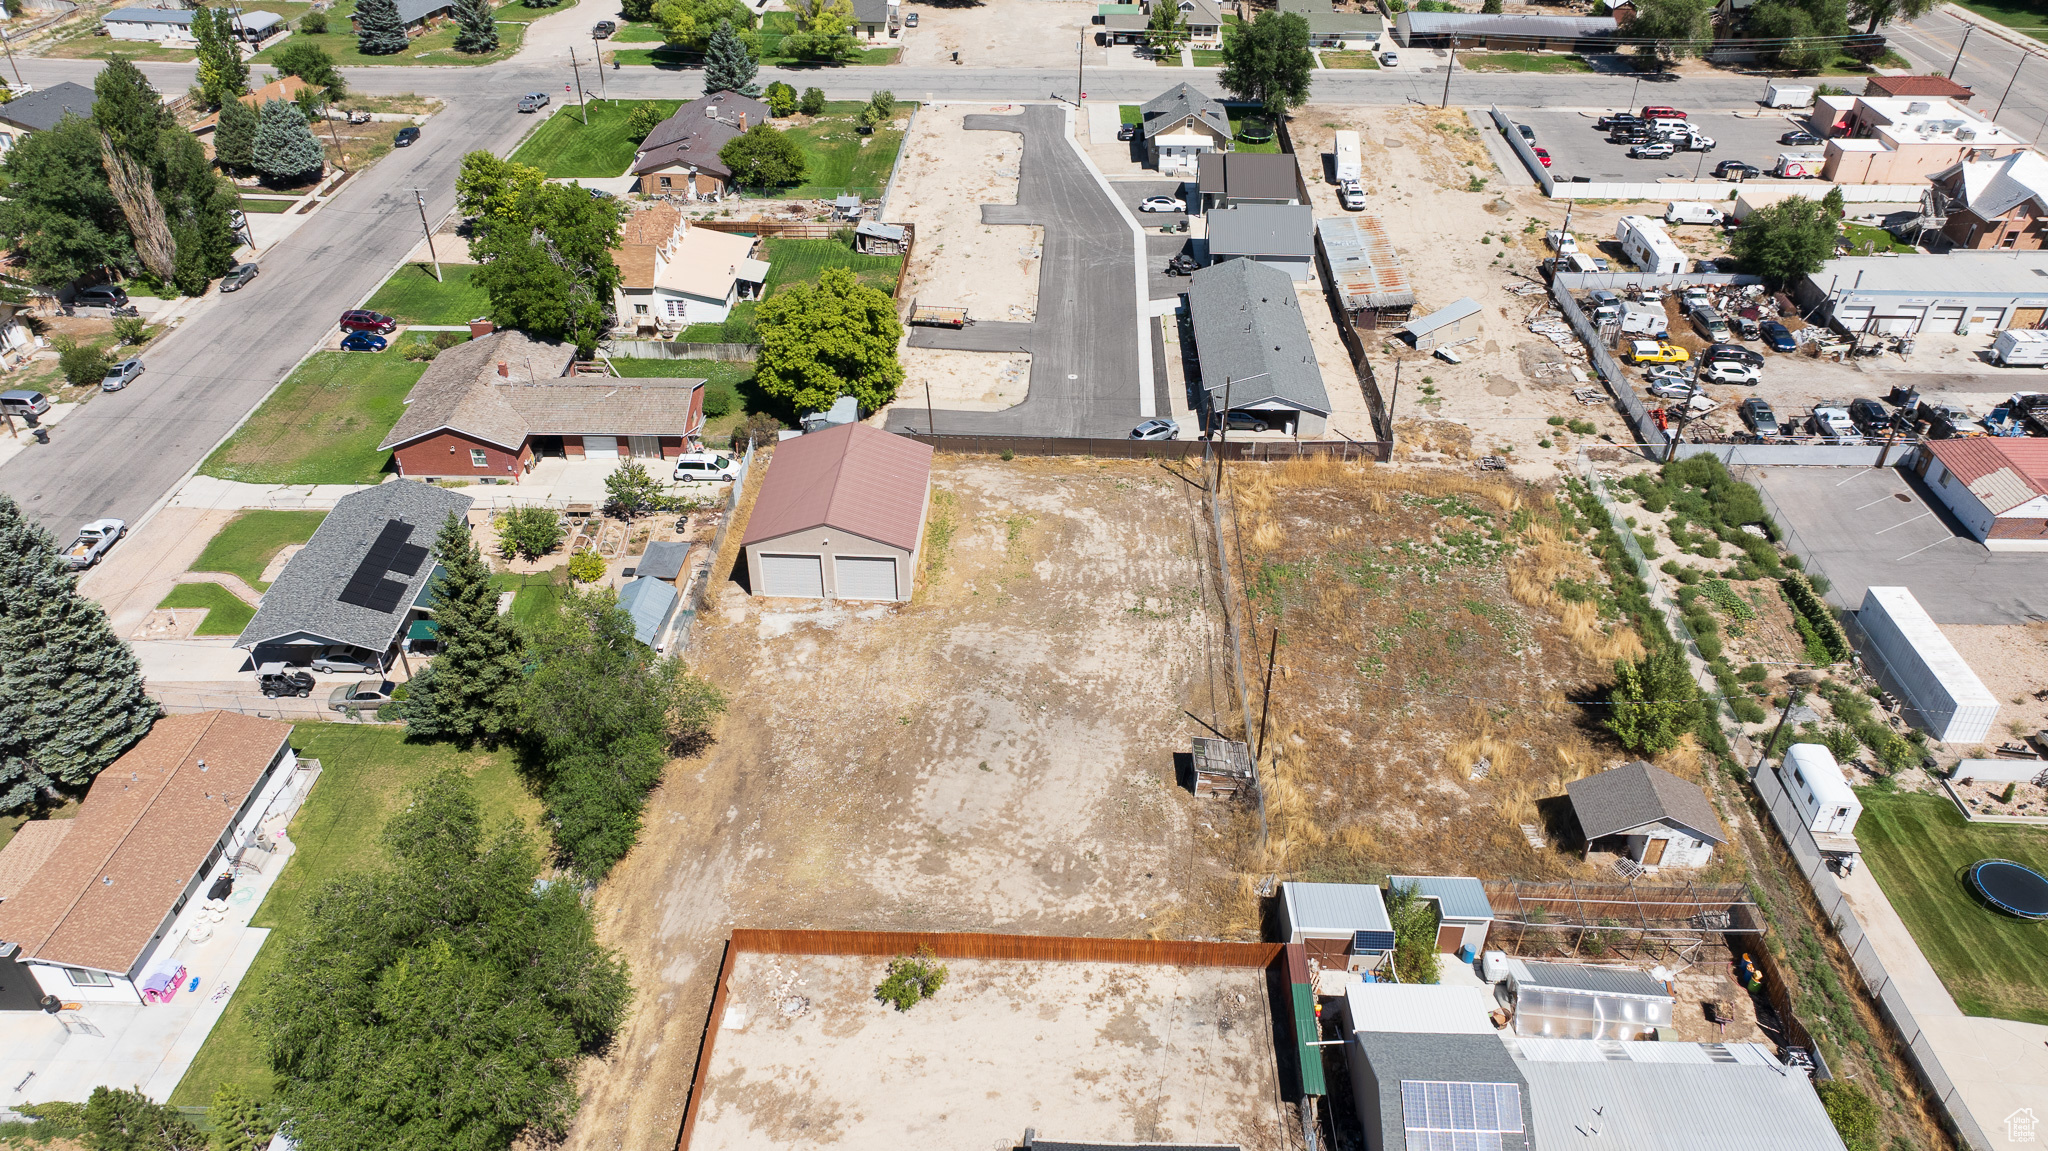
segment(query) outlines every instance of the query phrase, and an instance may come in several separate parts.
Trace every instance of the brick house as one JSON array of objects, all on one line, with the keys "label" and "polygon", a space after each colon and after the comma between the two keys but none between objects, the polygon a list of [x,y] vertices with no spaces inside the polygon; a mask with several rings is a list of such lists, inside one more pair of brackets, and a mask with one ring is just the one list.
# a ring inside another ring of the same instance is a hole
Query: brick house
[{"label": "brick house", "polygon": [[754,125],[767,122],[770,112],[763,102],[729,91],[721,91],[684,103],[671,117],[656,126],[643,141],[628,172],[639,179],[638,190],[644,194],[679,196],[689,200],[718,200],[733,190],[731,171],[717,155],[725,144]]},{"label": "brick house", "polygon": [[568,344],[534,339],[514,330],[488,334],[440,353],[408,395],[406,410],[379,447],[395,453],[400,474],[412,478],[489,478],[516,483],[541,457],[668,460],[700,445],[705,379],[635,378],[569,375],[575,349]]},{"label": "brick house", "polygon": [[2021,152],[1997,160],[1959,163],[1930,177],[1938,193],[1946,198],[1948,206],[1941,234],[1960,247],[1974,249],[2036,250],[2044,248],[2044,232],[2048,232],[2048,159],[2034,152]]}]

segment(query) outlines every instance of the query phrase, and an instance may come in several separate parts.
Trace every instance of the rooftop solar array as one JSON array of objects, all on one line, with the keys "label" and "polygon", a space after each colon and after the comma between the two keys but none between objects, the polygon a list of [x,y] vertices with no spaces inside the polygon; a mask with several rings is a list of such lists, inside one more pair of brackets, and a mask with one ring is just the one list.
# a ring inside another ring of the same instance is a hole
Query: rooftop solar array
[{"label": "rooftop solar array", "polygon": [[[1503,1134],[1522,1134],[1524,1127],[1518,1084],[1421,1081],[1403,1081],[1401,1085],[1407,1151],[1503,1151]],[[1517,1139],[1509,1145],[1522,1147],[1524,1141]]]},{"label": "rooftop solar array", "polygon": [[[429,548],[409,542],[414,526],[401,520],[389,519],[337,597],[340,602],[387,614],[395,611],[404,599],[410,577],[416,574],[429,557]],[[407,578],[392,579],[391,572]]]}]

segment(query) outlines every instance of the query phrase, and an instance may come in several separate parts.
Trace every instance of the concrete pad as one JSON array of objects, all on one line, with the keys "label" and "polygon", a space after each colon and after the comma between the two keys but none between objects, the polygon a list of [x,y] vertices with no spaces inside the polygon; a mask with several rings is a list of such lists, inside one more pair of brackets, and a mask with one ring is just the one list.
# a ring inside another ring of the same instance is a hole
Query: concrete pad
[{"label": "concrete pad", "polygon": [[146,682],[152,686],[171,683],[233,682],[249,667],[249,653],[233,646],[234,637],[209,637],[177,640],[135,640],[130,643]]},{"label": "concrete pad", "polygon": [[166,507],[115,545],[104,560],[79,581],[79,590],[103,604],[117,635],[128,636],[144,625],[153,609],[169,593],[216,533],[237,514],[231,510]]},{"label": "concrete pad", "polygon": [[1113,103],[1091,102],[1086,105],[1088,116],[1087,125],[1088,137],[1091,142],[1102,141],[1114,141],[1121,123],[1121,106]]}]

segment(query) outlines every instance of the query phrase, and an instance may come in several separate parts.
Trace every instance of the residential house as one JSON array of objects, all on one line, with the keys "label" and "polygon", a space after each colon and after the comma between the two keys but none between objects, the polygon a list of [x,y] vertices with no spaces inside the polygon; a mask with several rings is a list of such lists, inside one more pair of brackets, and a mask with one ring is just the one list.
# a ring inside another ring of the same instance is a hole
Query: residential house
[{"label": "residential house", "polygon": [[1199,155],[1230,151],[1233,135],[1227,113],[1220,102],[1181,82],[1141,106],[1141,126],[1150,164],[1164,175],[1196,176]]},{"label": "residential house", "polygon": [[290,781],[298,763],[289,743],[291,724],[229,712],[217,711],[159,718],[145,737],[95,778],[74,818],[50,822],[26,842],[42,858],[0,907],[0,954],[9,953],[32,974],[42,993],[62,1002],[134,1004],[153,1002],[176,966],[170,957],[198,922],[196,903],[254,847],[263,818]]},{"label": "residential house", "polygon": [[1959,163],[1933,175],[1931,179],[1942,210],[1941,234],[1958,247],[1972,249],[2041,250],[2048,235],[2048,159],[2032,151],[2020,151],[1996,160]]},{"label": "residential house", "polygon": [[853,30],[871,42],[884,41],[899,34],[901,25],[899,10],[900,0],[853,0]]},{"label": "residential house", "polygon": [[2048,440],[2028,437],[1970,437],[1923,441],[1910,461],[1914,472],[1974,537],[1993,552],[2048,552]]},{"label": "residential house", "polygon": [[1726,835],[1711,805],[1699,787],[1644,761],[1637,761],[1580,779],[1566,785],[1570,808],[1578,821],[1586,851],[1610,851],[1649,870],[1671,866],[1704,866],[1710,859],[1715,845],[1726,842]]},{"label": "residential house", "polygon": [[1204,153],[1197,157],[1197,179],[1201,210],[1229,208],[1247,204],[1292,205],[1304,203],[1304,191],[1295,157],[1286,153]]},{"label": "residential house", "polygon": [[1325,274],[1338,290],[1346,317],[1357,330],[1372,331],[1382,326],[1397,327],[1409,322],[1416,296],[1380,217],[1367,215],[1349,215],[1317,220],[1317,242]]},{"label": "residential house", "polygon": [[1098,34],[1098,43],[1140,45],[1148,42],[1149,19],[1137,5],[1119,5],[1103,4],[1096,22],[1102,26],[1103,31]]},{"label": "residential house", "polygon": [[612,252],[621,276],[615,308],[619,326],[638,332],[671,332],[693,323],[715,323],[725,320],[738,302],[760,298],[770,264],[752,257],[760,241],[753,237],[695,226],[673,204],[659,203],[629,212],[621,227],[621,245]]},{"label": "residential house", "polygon": [[1383,37],[1385,26],[1383,17],[1376,13],[1337,11],[1332,0],[1279,0],[1278,9],[1283,12],[1300,15],[1308,22],[1311,47],[1338,49],[1372,50],[1377,48]]},{"label": "residential house", "polygon": [[[238,98],[239,102],[258,111],[271,100],[295,101],[301,92],[314,87],[298,76],[288,75],[264,85]],[[219,117],[217,111],[195,121],[191,130],[196,134],[207,132],[217,127]]]},{"label": "residential house", "polygon": [[518,331],[500,331],[446,349],[432,362],[408,395],[407,407],[379,447],[395,453],[400,474],[415,479],[472,478],[515,483],[542,458],[664,460],[694,447],[703,426],[703,378],[619,378],[600,375],[568,375],[575,350],[568,344],[533,339]]},{"label": "residential house", "polygon": [[1617,26],[1613,17],[1574,17],[1528,14],[1487,14],[1456,12],[1406,12],[1397,15],[1393,38],[1403,47],[1450,48],[1466,49],[1483,48],[1517,51],[1614,52],[1612,42]]},{"label": "residential house", "polygon": [[10,149],[23,136],[30,132],[51,130],[68,114],[89,119],[97,96],[92,88],[72,82],[65,81],[18,96],[0,106],[0,153]]},{"label": "residential house", "polygon": [[1876,97],[1937,98],[1964,101],[1974,98],[1973,88],[1938,75],[1897,75],[1893,76],[1872,76],[1867,81],[1863,95]]},{"label": "residential house", "polygon": [[396,0],[400,21],[410,30],[422,30],[434,23],[449,18],[454,5],[453,0]]},{"label": "residential house", "polygon": [[768,122],[770,109],[761,101],[729,91],[720,91],[687,102],[650,132],[640,145],[629,173],[639,178],[638,190],[644,194],[678,196],[690,201],[719,200],[734,190],[732,171],[717,156],[725,144],[753,125]]},{"label": "residential house", "polygon": [[2048,250],[1973,251],[1898,256],[1844,257],[1829,260],[1800,282],[1793,296],[1806,313],[1846,334],[1910,335],[1917,333],[1981,334],[2012,327],[2035,327],[2048,315]]},{"label": "residential house", "polygon": [[1283,271],[1294,281],[1309,282],[1315,279],[1313,209],[1308,205],[1252,204],[1206,212],[1208,261],[1213,265],[1241,259],[1262,263]]},{"label": "residential house", "polygon": [[1817,97],[1812,119],[1827,142],[1821,178],[1834,183],[1918,183],[1958,163],[1989,161],[2024,150],[2028,143],[1982,115],[1944,98],[1863,97]]},{"label": "residential house", "polygon": [[192,27],[198,10],[146,7],[124,7],[107,11],[100,20],[109,37],[116,40],[160,42],[197,42]]},{"label": "residential house", "polygon": [[749,587],[755,595],[817,599],[907,601],[912,595],[929,504],[932,449],[917,441],[851,422],[783,441],[775,448],[743,539]]},{"label": "residential house", "polygon": [[278,662],[305,667],[325,658],[343,658],[388,669],[403,639],[431,636],[432,627],[419,627],[420,637],[412,636],[415,625],[430,624],[434,615],[432,581],[439,567],[430,559],[434,542],[449,515],[465,518],[474,500],[456,491],[418,482],[389,482],[344,495],[261,598],[256,613],[234,644],[251,652],[256,665]]},{"label": "residential house", "polygon": [[[1221,47],[1223,21],[1221,8],[1217,0],[1172,0],[1181,11],[1188,29],[1188,44],[1193,48],[1212,49]],[[1165,0],[1144,0],[1142,6],[1143,12],[1149,20],[1153,3]]]},{"label": "residential house", "polygon": [[1212,427],[1225,412],[1241,414],[1266,424],[1269,429],[1305,438],[1322,436],[1332,409],[1293,280],[1285,271],[1251,259],[1235,259],[1195,271],[1189,282],[1188,305],[1199,356],[1201,382]]}]

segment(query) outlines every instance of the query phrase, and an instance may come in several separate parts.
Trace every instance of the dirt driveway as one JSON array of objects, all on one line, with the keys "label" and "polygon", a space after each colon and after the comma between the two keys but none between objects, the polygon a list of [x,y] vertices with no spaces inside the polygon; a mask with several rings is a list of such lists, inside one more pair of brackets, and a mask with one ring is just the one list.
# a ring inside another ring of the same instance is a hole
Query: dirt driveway
[{"label": "dirt driveway", "polygon": [[901,64],[912,67],[955,63],[953,53],[959,53],[958,64],[976,67],[1071,67],[1075,61],[1077,43],[1090,28],[1096,6],[1071,0],[983,0],[977,3],[926,3],[913,0],[902,11],[919,15],[919,27],[904,30]]},{"label": "dirt driveway", "polygon": [[709,754],[676,764],[649,806],[641,844],[597,894],[601,936],[631,963],[638,996],[611,1057],[586,1069],[584,1106],[570,1142],[576,1148],[668,1146],[678,1128],[724,940],[732,926],[893,930],[968,930],[1142,936],[1210,877],[1193,840],[1217,814],[1175,785],[1173,756],[1199,729],[1183,709],[1209,720],[1236,707],[1222,677],[1226,656],[1193,486],[1157,464],[1066,459],[1001,463],[941,457],[935,468],[932,536],[947,553],[909,605],[845,609],[729,596],[708,612],[691,661],[728,691],[733,705]]}]

